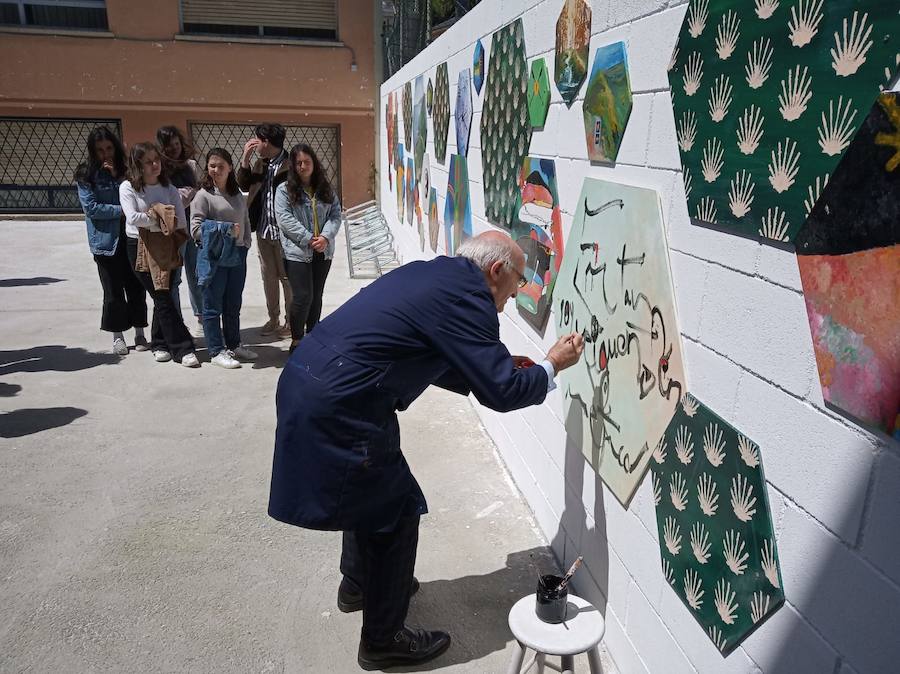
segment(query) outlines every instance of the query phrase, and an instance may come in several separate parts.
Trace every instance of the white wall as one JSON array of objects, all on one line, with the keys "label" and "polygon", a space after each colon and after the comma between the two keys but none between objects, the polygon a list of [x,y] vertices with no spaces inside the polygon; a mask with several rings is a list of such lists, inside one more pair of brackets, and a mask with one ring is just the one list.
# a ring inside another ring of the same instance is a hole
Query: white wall
[{"label": "white wall", "polygon": [[[649,480],[644,481],[627,512],[601,483],[576,447],[567,447],[558,390],[540,407],[503,415],[475,406],[562,564],[584,553],[588,573],[580,572],[575,589],[605,609],[607,624],[606,644],[620,672],[771,672],[829,674],[900,672],[900,452],[896,443],[876,438],[824,408],[794,254],[691,224],[686,207],[666,69],[687,6],[681,0],[591,0],[593,12],[591,50],[618,40],[626,41],[635,104],[615,168],[591,165],[586,157],[580,99],[566,109],[553,83],[550,112],[544,129],[533,132],[530,155],[555,158],[566,232],[585,175],[657,189],[663,204],[690,390],[761,446],[788,603],[726,658],[722,658],[680,600],[663,582]],[[428,152],[442,222],[450,156],[455,150],[454,110],[458,72],[471,66],[474,42],[481,37],[489,56],[492,32],[520,16],[523,21],[528,59],[544,56],[552,74],[556,22],[563,0],[485,0],[381,87],[381,103],[421,73],[433,79],[437,63],[448,61],[451,116],[446,164],[436,163],[430,116]],[[381,124],[381,208],[393,227],[403,261],[432,257],[430,249],[420,252],[417,229],[397,220],[396,197],[386,181],[386,133]],[[512,302],[501,319],[501,334],[511,351],[539,358],[556,339],[553,319],[543,340],[520,319]],[[481,173],[480,113],[484,97],[473,92],[474,113],[468,160],[474,232],[493,227],[486,221]]]}]

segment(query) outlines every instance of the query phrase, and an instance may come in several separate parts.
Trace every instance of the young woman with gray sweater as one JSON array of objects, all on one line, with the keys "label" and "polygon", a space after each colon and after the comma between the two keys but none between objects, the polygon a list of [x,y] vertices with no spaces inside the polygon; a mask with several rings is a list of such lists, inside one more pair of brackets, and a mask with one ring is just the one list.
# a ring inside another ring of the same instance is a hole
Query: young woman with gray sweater
[{"label": "young woman with gray sweater", "polygon": [[207,346],[213,364],[228,369],[242,367],[238,359],[252,360],[258,357],[256,353],[240,344],[240,313],[247,268],[246,260],[251,241],[246,199],[237,186],[231,155],[223,148],[213,148],[206,155],[206,174],[191,205],[191,235],[199,248],[197,274],[202,293],[202,317]]}]

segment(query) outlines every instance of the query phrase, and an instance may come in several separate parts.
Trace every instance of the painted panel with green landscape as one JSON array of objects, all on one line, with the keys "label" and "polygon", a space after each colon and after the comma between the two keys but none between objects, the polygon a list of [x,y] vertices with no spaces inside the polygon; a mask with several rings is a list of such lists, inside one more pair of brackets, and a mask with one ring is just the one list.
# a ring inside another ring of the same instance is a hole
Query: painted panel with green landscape
[{"label": "painted panel with green landscape", "polygon": [[576,98],[587,74],[592,12],[589,4],[583,0],[565,0],[556,24],[556,37],[554,79],[563,101],[570,107]]},{"label": "painted panel with green landscape", "polygon": [[623,138],[627,122],[632,109],[632,97],[626,51],[624,41],[598,48],[596,52],[583,106],[584,125],[588,156],[591,161],[615,162]]},{"label": "painted panel with green landscape", "polygon": [[734,428],[699,400],[687,393],[682,399],[663,437],[655,447],[651,464],[652,491],[655,504],[663,572],[667,581],[718,649],[724,654],[730,652],[751,632],[784,603],[780,567],[759,446]]},{"label": "painted panel with green landscape", "polygon": [[549,79],[545,58],[539,58],[532,62],[530,72],[528,90],[528,99],[529,117],[532,127],[539,128],[544,126],[549,108],[550,98],[550,90]]},{"label": "painted panel with green landscape", "polygon": [[420,182],[423,163],[423,159],[427,143],[427,115],[424,90],[423,76],[419,76],[415,80],[413,113],[415,138],[414,139],[414,155],[416,172],[415,177],[417,183]]},{"label": "painted panel with green landscape", "polygon": [[785,242],[793,240],[827,179],[831,175],[879,91],[896,73],[900,16],[896,0],[691,0],[669,70],[676,126],[690,216],[736,234]]}]

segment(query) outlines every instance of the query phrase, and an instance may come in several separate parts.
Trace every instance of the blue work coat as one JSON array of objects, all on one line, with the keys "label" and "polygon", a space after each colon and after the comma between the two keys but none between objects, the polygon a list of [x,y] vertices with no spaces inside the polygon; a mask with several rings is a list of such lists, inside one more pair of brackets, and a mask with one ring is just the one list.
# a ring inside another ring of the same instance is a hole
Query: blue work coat
[{"label": "blue work coat", "polygon": [[280,377],[276,397],[277,421],[269,513],[275,519],[301,527],[330,530],[387,530],[402,516],[427,513],[425,499],[402,454],[396,411],[406,409],[431,383],[464,394],[472,393],[484,405],[501,413],[543,402],[549,382],[543,367],[516,369],[509,352],[499,339],[499,321],[493,299],[482,272],[469,259],[440,257],[433,260],[406,264],[375,281],[318,324],[298,345]]}]

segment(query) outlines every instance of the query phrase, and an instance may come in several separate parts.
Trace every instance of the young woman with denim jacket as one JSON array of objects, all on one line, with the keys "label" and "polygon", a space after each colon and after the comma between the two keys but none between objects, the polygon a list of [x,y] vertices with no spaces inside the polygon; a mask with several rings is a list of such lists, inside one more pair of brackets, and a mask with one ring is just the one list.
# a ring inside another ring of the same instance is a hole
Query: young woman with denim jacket
[{"label": "young woman with denim jacket", "polygon": [[147,326],[147,311],[145,291],[128,261],[124,217],[119,198],[119,183],[125,178],[125,151],[119,139],[104,125],[92,130],[87,139],[87,160],[78,167],[75,176],[79,199],[85,216],[89,246],[97,266],[103,292],[103,305],[100,329],[113,333],[113,352],[118,355],[128,355],[128,349],[123,332],[135,328],[135,351],[145,351],[148,347],[143,328]]},{"label": "young woman with denim jacket", "polygon": [[[228,369],[241,368],[240,360],[254,360],[258,355],[240,343],[240,312],[247,269],[246,261],[251,239],[246,199],[237,185],[231,154],[221,148],[213,148],[206,155],[206,175],[191,205],[191,238],[200,246],[198,259],[201,263],[195,271],[202,287],[203,325],[208,351],[213,364]],[[213,248],[218,249],[217,255],[213,255]]]},{"label": "young woman with denim jacket", "polygon": [[[203,176],[197,163],[193,158],[194,150],[182,131],[174,126],[162,126],[157,131],[157,142],[163,153],[164,169],[170,181],[178,190],[189,223],[191,216],[189,207],[197,191]],[[191,332],[194,337],[202,336],[202,289],[198,286],[196,271],[197,249],[193,239],[189,238],[181,250],[184,261],[184,270],[187,282],[190,303],[199,327]],[[180,310],[180,270],[178,270],[172,290],[176,303],[176,307]]]},{"label": "young woman with denim jacket", "polygon": [[314,150],[308,144],[297,144],[291,150],[289,158],[290,166],[287,181],[278,186],[275,197],[275,215],[281,232],[285,265],[293,296],[290,314],[290,324],[292,336],[291,352],[305,335],[318,323],[321,315],[324,287],[334,254],[334,243],[341,224],[341,209],[339,201],[326,177]]},{"label": "young woman with denim jacket", "polygon": [[[169,181],[162,167],[161,151],[155,143],[144,142],[132,146],[129,158],[129,179],[119,184],[120,199],[125,217],[129,261],[135,269],[138,256],[139,229],[161,232],[153,207],[163,206],[174,212],[175,228],[187,232],[187,223],[179,192]],[[151,273],[144,271],[135,271],[136,275],[153,300],[154,307],[151,331],[151,347],[156,362],[175,361],[187,367],[199,367],[199,361],[194,351],[194,342],[177,309],[170,289],[156,289]]]}]

